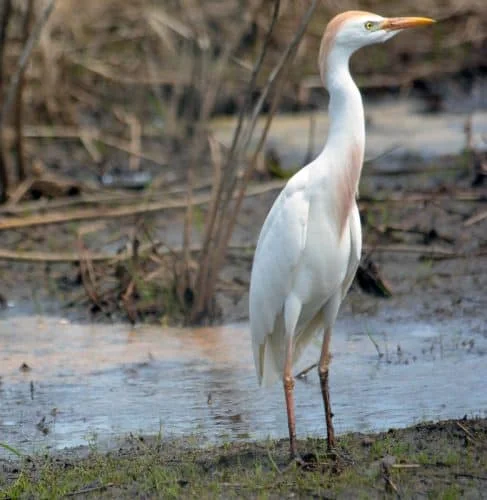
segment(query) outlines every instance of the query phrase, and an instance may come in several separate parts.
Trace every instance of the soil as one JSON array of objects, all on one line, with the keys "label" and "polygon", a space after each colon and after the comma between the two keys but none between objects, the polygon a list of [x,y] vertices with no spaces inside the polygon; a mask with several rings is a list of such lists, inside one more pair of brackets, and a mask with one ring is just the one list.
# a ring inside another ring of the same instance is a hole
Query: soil
[{"label": "soil", "polygon": [[104,454],[96,445],[49,456],[24,457],[20,460],[0,462],[0,498],[125,498],[290,498],[382,498],[386,497],[413,498],[486,498],[487,476],[487,419],[466,419],[421,424],[405,429],[394,429],[378,434],[349,434],[339,438],[337,448],[331,453],[327,453],[325,440],[308,439],[299,443],[299,450],[306,463],[304,467],[289,462],[287,440],[239,444],[228,443],[220,447],[200,448],[191,439],[176,441],[135,436],[122,440],[118,449]]}]

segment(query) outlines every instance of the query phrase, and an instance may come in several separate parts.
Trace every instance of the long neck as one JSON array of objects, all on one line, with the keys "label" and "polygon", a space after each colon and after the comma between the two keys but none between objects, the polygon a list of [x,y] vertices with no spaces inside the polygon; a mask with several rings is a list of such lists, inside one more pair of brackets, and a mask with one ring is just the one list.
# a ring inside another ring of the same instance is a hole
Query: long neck
[{"label": "long neck", "polygon": [[329,110],[330,125],[327,140],[322,154],[327,159],[324,163],[329,170],[327,177],[335,184],[335,188],[340,224],[340,231],[342,231],[348,218],[354,199],[357,193],[363,161],[365,142],[365,126],[362,99],[359,91],[351,76],[348,65],[349,55],[332,49],[328,55],[326,77],[325,83],[330,95]]},{"label": "long neck", "polygon": [[361,95],[359,90],[352,78],[348,66],[348,60],[343,58],[333,58],[333,51],[330,55],[329,65],[330,69],[327,73],[326,84],[330,96],[329,111],[330,126],[326,143],[325,148],[339,148],[342,154],[354,148],[359,148],[361,152],[361,158],[362,160],[365,143],[365,134],[364,113]]}]

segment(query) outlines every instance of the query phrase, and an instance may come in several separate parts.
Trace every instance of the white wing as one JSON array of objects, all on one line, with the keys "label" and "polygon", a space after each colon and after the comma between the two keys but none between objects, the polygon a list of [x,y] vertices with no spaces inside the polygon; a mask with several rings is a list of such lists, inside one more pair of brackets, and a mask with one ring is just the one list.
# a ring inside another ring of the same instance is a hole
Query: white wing
[{"label": "white wing", "polygon": [[[291,289],[294,271],[305,246],[307,227],[309,204],[305,189],[308,175],[308,169],[303,169],[293,176],[276,200],[264,223],[258,242],[252,269],[249,302],[250,322],[254,355],[254,359],[259,380],[262,380],[265,362],[264,357],[264,347],[268,336],[272,334],[274,330],[280,330],[284,336],[284,328],[276,328],[275,322],[279,319],[287,296]],[[273,339],[284,345],[283,339]],[[278,366],[269,366],[270,370]]]},{"label": "white wing", "polygon": [[350,256],[347,269],[346,277],[343,284],[342,293],[342,298],[345,296],[352,283],[356,273],[358,266],[360,262],[362,245],[362,234],[359,210],[357,204],[354,203],[349,219],[349,221],[351,240]]}]

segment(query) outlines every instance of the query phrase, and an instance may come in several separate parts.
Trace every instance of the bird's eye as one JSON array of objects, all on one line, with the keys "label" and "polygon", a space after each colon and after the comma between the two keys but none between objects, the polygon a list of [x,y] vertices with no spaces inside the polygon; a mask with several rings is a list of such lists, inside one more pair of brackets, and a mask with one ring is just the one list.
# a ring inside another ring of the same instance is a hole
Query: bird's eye
[{"label": "bird's eye", "polygon": [[366,30],[370,31],[370,29],[371,31],[374,25],[372,22],[369,21],[364,24]]}]

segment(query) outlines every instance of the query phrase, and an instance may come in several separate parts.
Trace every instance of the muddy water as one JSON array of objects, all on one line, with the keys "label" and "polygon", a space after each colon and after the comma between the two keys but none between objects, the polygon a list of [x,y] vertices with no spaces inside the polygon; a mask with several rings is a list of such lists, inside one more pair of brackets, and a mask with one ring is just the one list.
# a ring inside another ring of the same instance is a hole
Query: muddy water
[{"label": "muddy water", "polygon": [[[267,391],[258,387],[255,379],[247,324],[190,330],[149,327],[130,328],[126,325],[78,325],[58,318],[5,316],[0,321],[0,440],[26,453],[85,444],[116,442],[116,437],[130,432],[192,437],[201,442],[287,436],[287,426],[280,383]],[[464,319],[425,323],[410,320],[407,313],[396,312],[394,325],[379,316],[339,320],[334,334],[331,385],[337,431],[386,429],[392,426],[404,426],[420,420],[487,414],[487,337],[482,323]],[[307,380],[296,383],[298,432],[300,436],[323,434],[323,415],[318,378],[313,370]],[[300,366],[306,366],[316,360],[320,347],[311,345]],[[0,447],[0,455],[8,453]]]}]

